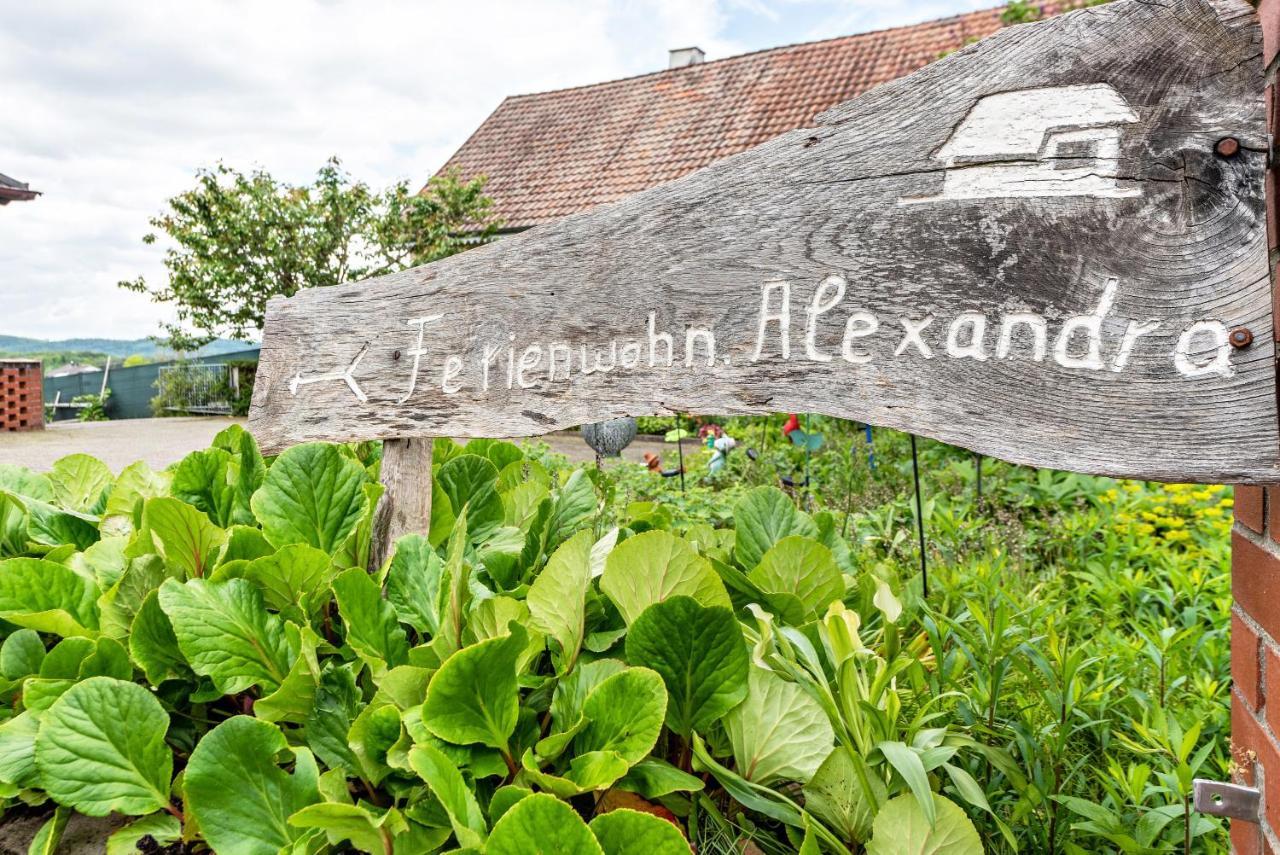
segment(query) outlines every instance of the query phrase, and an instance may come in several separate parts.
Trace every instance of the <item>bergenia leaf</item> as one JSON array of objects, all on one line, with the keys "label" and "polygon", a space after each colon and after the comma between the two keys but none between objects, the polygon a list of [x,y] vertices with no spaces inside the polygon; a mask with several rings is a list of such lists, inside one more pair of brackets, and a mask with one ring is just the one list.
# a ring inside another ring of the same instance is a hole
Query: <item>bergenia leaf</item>
[{"label": "bergenia leaf", "polygon": [[739,623],[730,610],[722,607],[706,607],[689,597],[677,596],[648,607],[629,629],[626,641],[627,658],[632,664],[647,666],[661,675],[670,696],[666,720],[668,726],[687,740],[694,731],[703,732],[746,697],[748,689],[749,654]]},{"label": "bergenia leaf", "polygon": [[614,548],[608,555],[600,585],[630,625],[651,605],[671,597],[683,595],[691,597],[704,605],[731,608],[731,602],[723,583],[708,561],[685,541],[665,531],[653,530],[629,538]]},{"label": "bergenia leaf", "polygon": [[509,809],[494,826],[485,850],[486,855],[543,855],[547,853],[573,853],[577,855],[604,855],[603,849],[586,824],[571,806],[552,795],[538,793],[522,799]]},{"label": "bergenia leaf", "polygon": [[589,825],[606,855],[691,855],[691,847],[681,831],[675,824],[652,814],[624,808],[615,810],[596,816]]},{"label": "bergenia leaf", "polygon": [[287,819],[309,804],[319,803],[318,770],[312,757],[305,749],[291,749],[296,768],[290,775],[277,764],[288,760],[290,751],[284,736],[275,725],[246,716],[236,716],[219,724],[205,735],[192,753],[184,774],[185,803],[212,849],[221,855],[275,855],[303,835],[305,831],[289,824]]},{"label": "bergenia leaf", "polygon": [[170,718],[152,692],[136,684],[108,677],[93,677],[70,688],[43,714],[36,740],[36,762],[43,788],[55,800],[89,816],[104,816],[113,812],[129,815],[146,815],[167,807],[174,758],[165,741]]},{"label": "bergenia leaf", "polygon": [[251,507],[268,541],[277,547],[303,542],[332,556],[355,528],[368,509],[368,499],[363,489],[368,475],[359,463],[341,452],[337,446],[318,443],[307,443],[290,448],[278,457],[270,467],[262,485],[252,496]]},{"label": "bergenia leaf", "polygon": [[195,579],[183,583],[168,579],[160,589],[158,602],[169,619],[183,656],[197,674],[209,677],[222,694],[234,694],[253,686],[262,686],[269,692],[278,687],[289,672],[296,654],[296,642],[290,643],[282,620],[265,609],[261,593],[249,582],[238,578],[216,583]]},{"label": "bergenia leaf", "polygon": [[0,562],[0,617],[16,625],[61,636],[95,636],[99,623],[99,611],[96,603],[97,591],[91,583],[64,565],[41,559],[29,558],[14,558]]}]

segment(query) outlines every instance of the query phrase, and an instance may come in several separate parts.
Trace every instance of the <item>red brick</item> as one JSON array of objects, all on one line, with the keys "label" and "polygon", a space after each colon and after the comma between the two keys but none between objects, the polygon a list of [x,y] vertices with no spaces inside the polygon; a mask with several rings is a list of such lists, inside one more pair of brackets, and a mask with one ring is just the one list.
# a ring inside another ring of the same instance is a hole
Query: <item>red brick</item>
[{"label": "red brick", "polygon": [[[1263,703],[1266,714],[1266,720],[1273,734],[1280,734],[1280,649],[1264,642],[1262,646],[1264,667],[1263,684]],[[1276,687],[1277,697],[1275,703],[1266,704],[1266,687]]]},{"label": "red brick", "polygon": [[1280,558],[1243,535],[1238,530],[1232,533],[1233,558],[1232,563],[1232,592],[1237,606],[1247,614],[1272,638],[1280,638]]},{"label": "red brick", "polygon": [[1234,820],[1231,822],[1230,837],[1233,855],[1265,855],[1261,826],[1257,824]]},{"label": "red brick", "polygon": [[[1262,675],[1260,664],[1260,642],[1258,636],[1246,622],[1233,612],[1231,634],[1231,671],[1233,684],[1241,696],[1253,711],[1261,709],[1263,704]],[[1280,707],[1280,702],[1272,706]]]},{"label": "red brick", "polygon": [[1264,814],[1271,828],[1280,828],[1280,751],[1248,708],[1238,692],[1233,692],[1231,751],[1233,767],[1237,772],[1235,777],[1238,782],[1248,785],[1257,785],[1257,779],[1248,771],[1254,761],[1262,766],[1263,773],[1262,777]]},{"label": "red brick", "polygon": [[1266,497],[1267,492],[1263,487],[1250,486],[1236,486],[1234,493],[1235,519],[1258,534],[1264,532]]},{"label": "red brick", "polygon": [[1275,0],[1263,0],[1258,5],[1257,13],[1262,27],[1264,52],[1263,59],[1264,65],[1269,66],[1273,59],[1280,50],[1280,3]]},{"label": "red brick", "polygon": [[1273,540],[1280,539],[1280,487],[1267,487],[1266,503],[1267,523]]}]

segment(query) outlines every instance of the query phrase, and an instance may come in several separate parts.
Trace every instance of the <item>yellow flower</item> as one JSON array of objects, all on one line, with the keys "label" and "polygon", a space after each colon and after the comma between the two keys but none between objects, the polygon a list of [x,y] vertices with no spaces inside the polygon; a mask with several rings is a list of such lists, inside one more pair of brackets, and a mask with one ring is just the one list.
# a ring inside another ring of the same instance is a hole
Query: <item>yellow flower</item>
[{"label": "yellow flower", "polygon": [[1219,501],[1219,506],[1226,508],[1234,508],[1234,500],[1230,496]]},{"label": "yellow flower", "polygon": [[1190,538],[1189,532],[1182,530],[1172,530],[1165,533],[1164,537],[1168,540],[1178,542],[1185,541]]},{"label": "yellow flower", "polygon": [[1140,514],[1143,519],[1149,522],[1156,522],[1159,518],[1156,514],[1149,511],[1142,511]]},{"label": "yellow flower", "polygon": [[1155,532],[1155,526],[1145,523],[1136,526],[1136,530],[1139,535],[1148,536]]},{"label": "yellow flower", "polygon": [[1192,500],[1188,495],[1177,495],[1172,498],[1171,501],[1175,506],[1182,506],[1190,504]]},{"label": "yellow flower", "polygon": [[1210,507],[1198,511],[1197,514],[1206,518],[1217,519],[1223,517],[1225,512],[1221,507]]},{"label": "yellow flower", "polygon": [[1141,486],[1132,482],[1127,482],[1122,485],[1125,491],[1131,493],[1137,493],[1141,491]]}]

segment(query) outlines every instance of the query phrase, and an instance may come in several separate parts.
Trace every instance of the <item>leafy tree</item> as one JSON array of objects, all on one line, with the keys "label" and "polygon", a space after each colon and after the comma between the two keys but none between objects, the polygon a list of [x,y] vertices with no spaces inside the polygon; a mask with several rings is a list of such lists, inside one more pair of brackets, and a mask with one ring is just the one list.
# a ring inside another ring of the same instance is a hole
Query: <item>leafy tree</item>
[{"label": "leafy tree", "polygon": [[404,180],[379,193],[351,177],[336,158],[329,159],[310,185],[293,186],[260,170],[244,173],[222,164],[197,172],[195,187],[168,200],[167,210],[150,220],[155,231],[142,238],[147,245],[157,244],[161,232],[170,242],[163,259],[169,275],[165,284],[152,284],[142,277],[118,283],[125,289],[150,295],[154,301],[175,304],[178,322],[163,325],[172,348],[191,351],[221,335],[247,341],[263,324],[268,298],[291,295],[303,288],[334,285],[429,262],[492,239],[498,225],[492,211],[492,200],[484,194],[484,177],[464,181],[455,173],[432,178],[422,193],[413,193]]}]

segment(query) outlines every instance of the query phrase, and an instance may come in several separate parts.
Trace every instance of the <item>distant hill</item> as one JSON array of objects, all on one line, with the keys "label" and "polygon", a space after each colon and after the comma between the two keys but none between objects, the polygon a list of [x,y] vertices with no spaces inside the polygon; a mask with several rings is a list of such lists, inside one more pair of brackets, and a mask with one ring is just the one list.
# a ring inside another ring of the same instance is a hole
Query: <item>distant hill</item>
[{"label": "distant hill", "polygon": [[[108,355],[119,360],[135,354],[151,359],[173,356],[173,352],[149,339],[126,340],[99,338],[77,338],[61,340],[46,340],[5,335],[0,335],[0,354],[11,356],[22,356],[63,352],[90,353]],[[244,342],[222,339],[217,339],[199,350],[195,355],[216,355],[245,350],[255,346]]]}]

